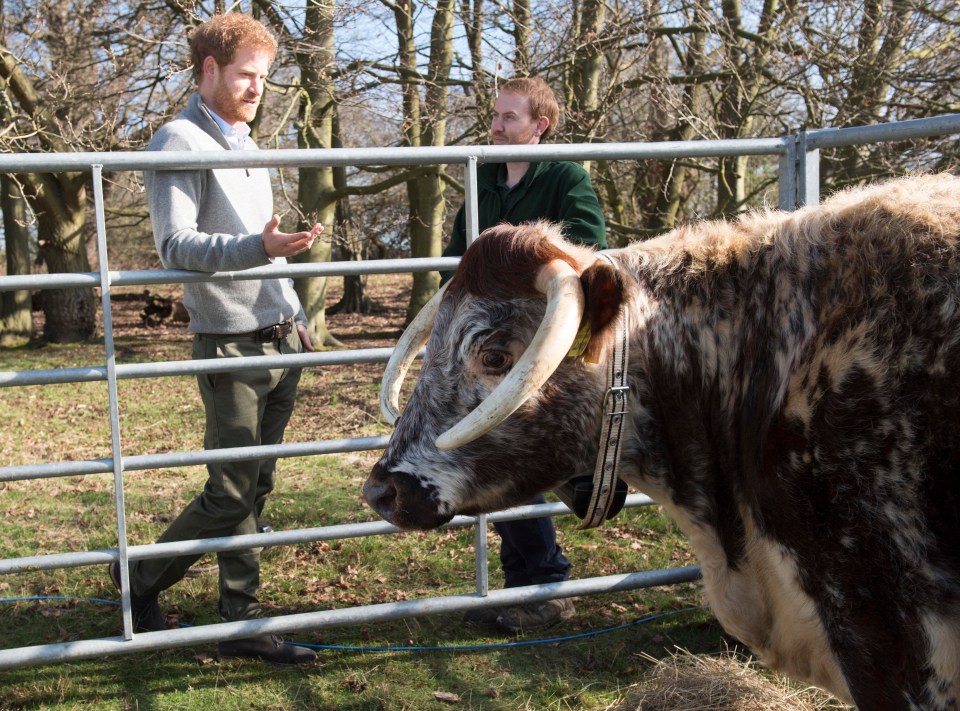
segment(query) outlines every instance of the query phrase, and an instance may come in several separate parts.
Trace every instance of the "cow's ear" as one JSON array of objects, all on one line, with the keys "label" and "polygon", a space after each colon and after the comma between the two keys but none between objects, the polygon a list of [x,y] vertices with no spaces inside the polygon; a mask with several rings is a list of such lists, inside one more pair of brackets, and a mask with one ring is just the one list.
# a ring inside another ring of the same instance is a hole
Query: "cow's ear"
[{"label": "cow's ear", "polygon": [[580,275],[585,298],[585,321],[589,325],[590,339],[583,355],[588,362],[597,362],[613,333],[613,325],[623,305],[629,298],[629,292],[634,283],[627,280],[621,272],[602,260],[598,260]]}]

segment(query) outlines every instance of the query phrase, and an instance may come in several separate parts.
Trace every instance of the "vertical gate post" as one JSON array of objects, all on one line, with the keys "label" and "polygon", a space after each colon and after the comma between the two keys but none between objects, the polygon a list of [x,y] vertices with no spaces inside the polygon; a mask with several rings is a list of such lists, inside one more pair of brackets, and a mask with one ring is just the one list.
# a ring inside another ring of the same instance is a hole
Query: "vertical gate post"
[{"label": "vertical gate post", "polygon": [[487,533],[487,514],[480,514],[477,518],[475,524],[476,586],[477,594],[484,597],[488,595],[489,591],[488,560]]},{"label": "vertical gate post", "polygon": [[792,211],[796,209],[797,184],[796,137],[791,135],[784,138],[784,152],[780,153],[778,167],[778,208],[785,211]]},{"label": "vertical gate post", "polygon": [[119,409],[114,341],[112,329],[111,291],[105,225],[105,215],[102,182],[102,165],[94,164],[92,168],[96,230],[104,332],[104,346],[105,350],[111,436],[111,449],[114,481],[115,511],[117,523],[121,586],[121,601],[124,639],[130,640],[133,635],[133,624],[131,610],[129,577],[128,573],[123,478],[123,467],[119,420]]},{"label": "vertical gate post", "polygon": [[805,206],[814,206],[819,204],[820,176],[819,166],[820,162],[819,149],[810,147],[809,135],[804,128],[785,140],[785,151],[780,154],[778,171],[779,181],[778,200],[780,209],[789,211]]},{"label": "vertical gate post", "polygon": [[464,176],[464,185],[465,189],[464,200],[464,209],[466,221],[466,246],[470,245],[477,237],[479,231],[477,195],[477,156],[470,156],[465,163]]},{"label": "vertical gate post", "polygon": [[808,132],[803,128],[799,133],[797,139],[798,185],[798,206],[815,206],[819,204],[820,181],[820,162],[819,149],[810,147]]}]

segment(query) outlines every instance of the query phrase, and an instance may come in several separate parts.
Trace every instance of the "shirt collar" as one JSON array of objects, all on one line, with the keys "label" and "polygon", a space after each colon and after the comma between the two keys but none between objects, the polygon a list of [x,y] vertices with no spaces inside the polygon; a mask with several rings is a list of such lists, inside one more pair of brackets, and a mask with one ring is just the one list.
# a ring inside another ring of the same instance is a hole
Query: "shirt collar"
[{"label": "shirt collar", "polygon": [[237,150],[244,148],[245,141],[251,132],[250,128],[247,124],[242,122],[236,125],[231,125],[209,107],[204,104],[207,110],[218,126],[230,145],[232,149]]}]

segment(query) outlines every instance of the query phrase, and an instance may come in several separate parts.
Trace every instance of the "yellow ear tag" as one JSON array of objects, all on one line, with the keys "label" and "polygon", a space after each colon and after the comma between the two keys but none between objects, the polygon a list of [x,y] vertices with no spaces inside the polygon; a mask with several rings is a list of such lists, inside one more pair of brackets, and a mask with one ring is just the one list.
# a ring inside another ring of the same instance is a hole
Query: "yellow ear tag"
[{"label": "yellow ear tag", "polygon": [[583,355],[591,339],[591,329],[588,321],[585,320],[581,325],[569,352],[566,357],[578,357]]}]

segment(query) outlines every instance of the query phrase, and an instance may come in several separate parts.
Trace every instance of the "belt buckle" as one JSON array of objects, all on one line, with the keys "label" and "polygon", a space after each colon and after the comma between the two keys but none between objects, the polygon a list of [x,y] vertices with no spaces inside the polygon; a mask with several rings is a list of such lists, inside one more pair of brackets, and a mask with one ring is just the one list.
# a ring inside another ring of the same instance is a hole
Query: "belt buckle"
[{"label": "belt buckle", "polygon": [[291,321],[286,321],[280,323],[265,327],[256,332],[257,341],[263,343],[282,340],[294,330]]}]

